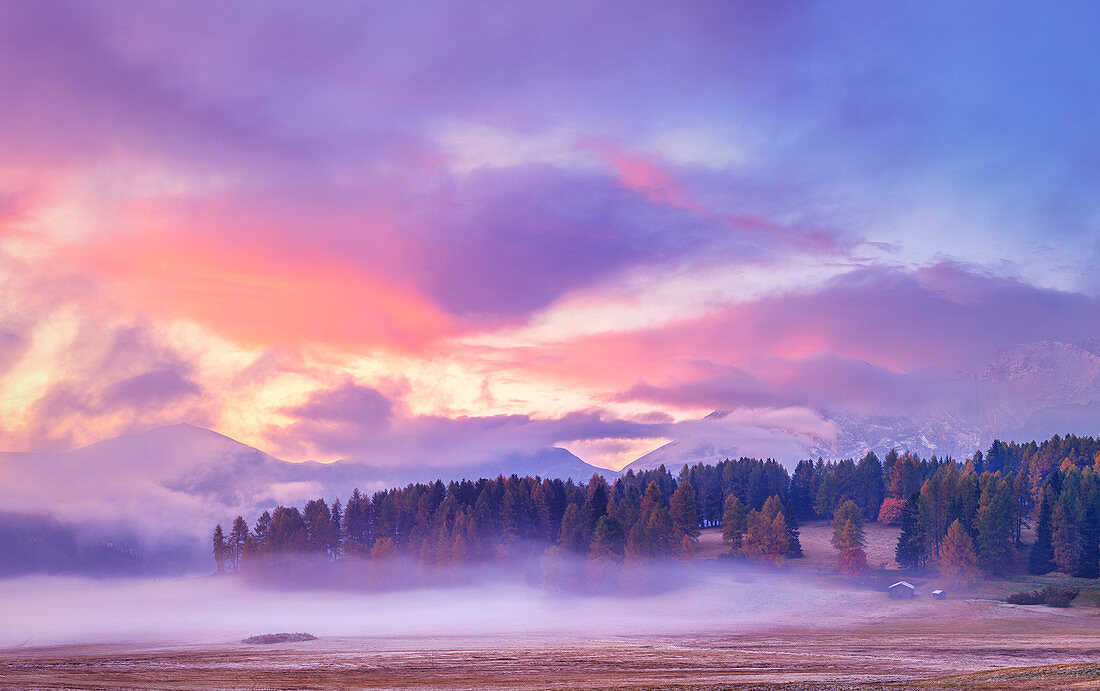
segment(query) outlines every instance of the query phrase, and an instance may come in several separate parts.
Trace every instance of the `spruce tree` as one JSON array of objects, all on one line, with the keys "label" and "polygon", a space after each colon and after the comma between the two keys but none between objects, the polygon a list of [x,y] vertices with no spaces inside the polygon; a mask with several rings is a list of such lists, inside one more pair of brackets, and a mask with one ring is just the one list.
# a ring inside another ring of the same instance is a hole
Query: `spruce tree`
[{"label": "spruce tree", "polygon": [[563,516],[557,546],[564,550],[576,554],[584,554],[588,551],[590,539],[585,523],[581,516],[581,509],[575,504],[569,504]]},{"label": "spruce tree", "polygon": [[980,496],[980,502],[976,522],[978,562],[988,567],[999,567],[1010,557],[1013,525],[1013,499],[1010,488],[1000,477],[989,475],[985,480]]},{"label": "spruce tree", "polygon": [[1080,507],[1075,500],[1072,490],[1064,489],[1055,504],[1051,517],[1051,532],[1054,560],[1059,570],[1071,576],[1079,566],[1084,548],[1084,542],[1081,529]]},{"label": "spruce tree", "polygon": [[237,516],[231,529],[227,544],[229,555],[229,564],[232,570],[236,572],[240,570],[241,558],[244,552],[245,545],[249,535],[249,529],[245,519],[241,516]]},{"label": "spruce tree", "polygon": [[213,545],[213,554],[216,564],[216,572],[219,574],[225,573],[228,559],[228,549],[222,527],[219,523],[214,530],[212,539]]},{"label": "spruce tree", "polygon": [[622,524],[615,518],[608,516],[603,516],[599,520],[595,529],[590,551],[593,557],[615,561],[621,561],[624,555],[625,536]]},{"label": "spruce tree", "polygon": [[792,506],[788,503],[783,513],[786,521],[788,537],[788,549],[785,556],[790,559],[802,558],[804,556],[801,545],[799,523]]},{"label": "spruce tree", "polygon": [[1028,572],[1035,575],[1042,575],[1048,573],[1056,568],[1052,542],[1052,528],[1051,524],[1053,503],[1051,490],[1049,486],[1043,490],[1040,500],[1038,520],[1036,531],[1036,537],[1029,556]]},{"label": "spruce tree", "polygon": [[344,510],[338,497],[334,501],[331,507],[331,525],[329,533],[331,543],[330,549],[334,558],[339,558],[343,556],[344,535],[343,524],[343,516]]},{"label": "spruce tree", "polygon": [[1100,477],[1090,469],[1086,469],[1083,478],[1083,525],[1082,532],[1083,544],[1079,566],[1075,575],[1082,578],[1097,578],[1100,574]]},{"label": "spruce tree", "polygon": [[922,526],[919,515],[920,496],[918,492],[914,492],[904,503],[901,516],[901,529],[895,551],[895,560],[899,567],[905,569],[918,569],[924,560],[924,546],[925,542],[922,532]]}]

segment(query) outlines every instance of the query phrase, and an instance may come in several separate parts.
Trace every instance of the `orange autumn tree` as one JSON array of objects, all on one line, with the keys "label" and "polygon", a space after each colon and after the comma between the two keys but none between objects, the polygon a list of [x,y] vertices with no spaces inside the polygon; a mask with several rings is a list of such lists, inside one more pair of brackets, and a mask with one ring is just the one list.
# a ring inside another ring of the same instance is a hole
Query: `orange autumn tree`
[{"label": "orange autumn tree", "polygon": [[834,513],[833,527],[834,531],[830,542],[840,553],[838,557],[837,568],[838,572],[845,575],[854,576],[866,572],[868,568],[866,554],[864,550],[865,542],[862,509],[851,500],[846,500],[837,507]]},{"label": "orange autumn tree", "polygon": [[977,568],[977,558],[972,539],[966,531],[959,520],[955,520],[949,527],[941,552],[940,571],[944,577],[956,583],[967,584],[976,581],[979,576],[979,572]]},{"label": "orange autumn tree", "polygon": [[750,512],[747,518],[742,552],[746,557],[779,565],[785,561],[785,556],[790,544],[786,520],[778,496],[772,496],[766,501],[761,510]]}]

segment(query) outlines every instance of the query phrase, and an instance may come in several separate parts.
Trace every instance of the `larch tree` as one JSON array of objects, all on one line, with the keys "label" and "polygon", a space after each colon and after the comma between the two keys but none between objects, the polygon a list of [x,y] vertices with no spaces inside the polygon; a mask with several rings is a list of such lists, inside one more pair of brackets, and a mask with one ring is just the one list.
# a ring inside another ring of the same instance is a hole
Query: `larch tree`
[{"label": "larch tree", "polygon": [[676,541],[682,545],[689,544],[694,545],[700,534],[694,489],[689,481],[680,482],[671,499],[669,511],[676,537]]},{"label": "larch tree", "polygon": [[738,555],[742,551],[747,518],[744,506],[738,497],[734,494],[730,494],[724,502],[723,525],[723,540],[730,555]]},{"label": "larch tree", "polygon": [[941,574],[946,578],[956,583],[965,584],[974,582],[980,576],[977,567],[977,556],[975,552],[973,541],[960,521],[956,519],[949,527],[941,550],[940,565]]},{"label": "larch tree", "polygon": [[784,562],[789,545],[789,537],[785,517],[781,509],[778,496],[772,496],[765,501],[764,506],[758,511],[751,511],[747,517],[743,551],[747,557],[779,565]]},{"label": "larch tree", "polygon": [[840,553],[838,557],[837,570],[842,574],[852,576],[865,572],[867,568],[867,559],[864,551],[865,541],[863,522],[864,515],[862,510],[853,500],[845,500],[839,504],[835,510],[833,524],[833,534],[830,542]]}]

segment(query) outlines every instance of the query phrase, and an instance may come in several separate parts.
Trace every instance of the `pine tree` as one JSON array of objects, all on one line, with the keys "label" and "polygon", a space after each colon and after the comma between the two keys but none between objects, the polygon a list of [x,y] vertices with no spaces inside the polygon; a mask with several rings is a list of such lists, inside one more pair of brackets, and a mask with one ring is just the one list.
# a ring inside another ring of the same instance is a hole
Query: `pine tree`
[{"label": "pine tree", "polygon": [[1097,578],[1100,574],[1100,479],[1092,469],[1086,469],[1082,476],[1083,498],[1082,496],[1083,512],[1082,535],[1083,543],[1079,565],[1075,575],[1082,578]]},{"label": "pine tree", "polygon": [[594,534],[591,546],[590,553],[593,557],[615,561],[621,561],[624,555],[625,541],[623,526],[617,519],[604,515],[598,522]]},{"label": "pine tree", "polygon": [[1052,543],[1052,529],[1051,525],[1052,511],[1052,502],[1051,493],[1048,486],[1042,493],[1040,498],[1036,537],[1029,556],[1028,573],[1036,575],[1042,575],[1048,573],[1056,568]]},{"label": "pine tree", "polygon": [[332,520],[329,508],[323,499],[315,499],[307,502],[302,513],[302,518],[305,525],[307,547],[311,551],[323,553],[327,555],[330,551],[332,542],[331,530],[332,526]]},{"label": "pine tree", "polygon": [[977,558],[974,548],[973,542],[960,521],[956,519],[949,528],[941,552],[940,570],[942,575],[955,582],[963,584],[970,583],[977,580],[979,574],[976,568]]},{"label": "pine tree", "polygon": [[882,464],[874,452],[870,450],[856,466],[856,498],[864,513],[865,519],[874,521],[877,517],[884,499],[884,484]]},{"label": "pine tree", "polygon": [[584,554],[588,551],[590,539],[584,521],[581,517],[581,509],[575,504],[569,504],[563,516],[557,546],[564,550],[577,554]]},{"label": "pine tree", "polygon": [[788,548],[785,556],[789,559],[795,559],[804,557],[800,540],[800,529],[798,520],[794,513],[793,508],[788,504],[783,513],[786,521],[788,538]]},{"label": "pine tree", "polygon": [[1083,552],[1084,542],[1080,525],[1079,507],[1074,499],[1072,490],[1064,489],[1056,502],[1051,516],[1052,542],[1055,563],[1060,571],[1067,574],[1073,574],[1079,566]]},{"label": "pine tree", "polygon": [[976,524],[977,532],[977,551],[979,562],[988,567],[996,567],[1001,565],[1010,557],[1013,522],[1013,500],[1010,488],[998,476],[987,476],[981,494]]},{"label": "pine tree", "polygon": [[225,573],[228,556],[228,549],[222,528],[219,523],[214,529],[212,541],[213,543],[213,554],[216,564],[216,572],[219,574]]},{"label": "pine tree", "polygon": [[227,544],[228,552],[228,563],[233,572],[237,572],[240,570],[241,558],[244,552],[245,544],[249,537],[249,529],[247,524],[242,516],[237,516],[232,526]]},{"label": "pine tree", "polygon": [[334,500],[331,509],[331,524],[329,535],[331,543],[330,548],[333,558],[339,558],[343,556],[344,535],[343,524],[343,514],[344,510],[338,498]]},{"label": "pine tree", "polygon": [[895,560],[899,567],[905,569],[918,569],[924,560],[924,547],[925,541],[919,516],[919,493],[915,492],[905,501],[901,515],[901,529],[895,551]]}]

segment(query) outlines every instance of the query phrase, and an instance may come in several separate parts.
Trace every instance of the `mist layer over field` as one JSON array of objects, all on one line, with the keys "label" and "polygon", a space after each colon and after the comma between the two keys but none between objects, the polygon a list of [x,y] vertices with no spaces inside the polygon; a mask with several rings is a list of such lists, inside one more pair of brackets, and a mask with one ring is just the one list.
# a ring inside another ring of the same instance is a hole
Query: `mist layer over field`
[{"label": "mist layer over field", "polygon": [[[145,580],[95,580],[71,578],[23,578],[0,581],[0,610],[5,614],[0,633],[0,647],[125,641],[232,642],[257,633],[306,631],[322,637],[371,636],[394,638],[430,636],[560,636],[575,637],[728,631],[806,623],[810,614],[816,626],[874,617],[874,603],[882,604],[881,594],[856,591],[826,591],[802,579],[750,573],[698,572],[683,569],[683,587],[666,588],[652,594],[583,596],[533,589],[514,579],[496,580],[489,585],[433,587],[377,592],[270,590],[254,588],[233,577],[215,577]],[[666,574],[669,579],[681,576],[675,566]]]}]

